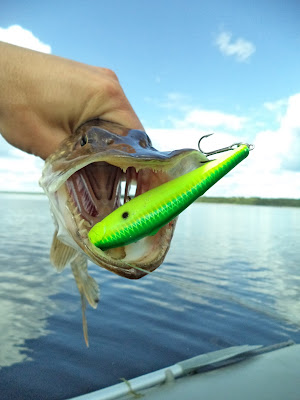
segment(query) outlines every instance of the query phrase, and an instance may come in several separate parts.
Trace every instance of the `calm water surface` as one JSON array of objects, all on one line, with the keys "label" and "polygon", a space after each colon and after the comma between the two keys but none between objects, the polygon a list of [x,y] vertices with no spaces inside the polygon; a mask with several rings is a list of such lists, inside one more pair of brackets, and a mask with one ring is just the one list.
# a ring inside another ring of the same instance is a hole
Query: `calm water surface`
[{"label": "calm water surface", "polygon": [[290,339],[300,343],[300,209],[251,206],[195,204],[180,216],[170,252],[163,265],[152,275],[137,281],[128,281],[92,264],[88,268],[101,287],[101,300],[97,310],[89,309],[87,313],[90,343],[90,347],[86,348],[83,338],[79,295],[69,268],[58,274],[53,270],[48,258],[53,230],[47,199],[43,196],[1,194],[0,199],[1,214],[0,241],[0,385],[1,399],[65,399],[117,383],[124,377],[129,379],[199,354],[235,345],[250,344],[271,344]]}]

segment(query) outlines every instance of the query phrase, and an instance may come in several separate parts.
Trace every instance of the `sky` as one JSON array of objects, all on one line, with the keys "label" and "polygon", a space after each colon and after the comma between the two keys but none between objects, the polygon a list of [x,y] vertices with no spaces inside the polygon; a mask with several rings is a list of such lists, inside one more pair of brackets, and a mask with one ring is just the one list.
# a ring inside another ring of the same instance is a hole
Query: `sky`
[{"label": "sky", "polygon": [[[210,1],[157,0],[63,1],[25,1],[4,2],[1,7],[0,22],[0,40],[93,65],[110,68],[115,71],[126,94],[156,148],[160,150],[171,150],[181,148],[196,148],[200,137],[213,131],[215,135],[203,141],[203,149],[207,151],[237,142],[253,143],[255,148],[244,162],[206,193],[211,196],[244,196],[300,198],[300,2],[296,0],[254,0],[248,3],[236,0]],[[44,162],[8,145],[1,135],[0,140],[0,190],[25,191],[41,191],[38,182]]]}]

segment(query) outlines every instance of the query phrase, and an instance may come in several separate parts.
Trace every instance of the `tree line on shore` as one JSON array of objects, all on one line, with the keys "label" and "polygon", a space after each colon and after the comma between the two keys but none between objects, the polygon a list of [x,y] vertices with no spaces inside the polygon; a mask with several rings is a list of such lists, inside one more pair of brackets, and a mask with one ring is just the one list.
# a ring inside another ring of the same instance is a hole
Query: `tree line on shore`
[{"label": "tree line on shore", "polygon": [[273,206],[290,207],[300,207],[300,199],[280,198],[275,198],[245,197],[211,197],[203,196],[198,198],[197,202],[212,203],[232,204],[253,205]]},{"label": "tree line on shore", "polygon": [[[250,197],[214,197],[202,196],[197,199],[196,202],[210,203],[231,204],[254,205],[272,206],[291,207],[300,207],[300,199],[282,198],[272,198]],[[18,192],[0,191],[0,193],[7,194],[19,194],[42,195],[46,195],[42,192]]]}]

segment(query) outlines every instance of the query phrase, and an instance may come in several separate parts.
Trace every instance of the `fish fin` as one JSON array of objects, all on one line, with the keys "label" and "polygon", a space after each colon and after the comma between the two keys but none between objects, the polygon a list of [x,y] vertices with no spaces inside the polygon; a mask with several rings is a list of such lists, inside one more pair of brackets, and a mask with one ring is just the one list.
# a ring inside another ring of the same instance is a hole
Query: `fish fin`
[{"label": "fish fin", "polygon": [[83,329],[84,336],[87,347],[88,347],[88,333],[87,322],[85,313],[86,307],[86,299],[93,308],[96,308],[99,301],[99,297],[100,291],[97,282],[88,274],[87,263],[87,258],[82,254],[78,253],[78,254],[71,262],[71,266],[74,277],[79,291],[81,296],[82,313]]},{"label": "fish fin", "polygon": [[52,264],[56,269],[60,273],[64,268],[76,254],[77,252],[76,250],[69,246],[61,242],[57,237],[57,229],[54,234],[51,248],[50,253],[50,260]]},{"label": "fish fin", "polygon": [[87,300],[92,307],[96,308],[99,301],[99,295],[100,291],[97,282],[88,274],[87,263],[87,259],[82,253],[78,253],[76,257],[71,261],[71,266],[72,270],[79,292],[84,294]]},{"label": "fish fin", "polygon": [[86,300],[85,296],[81,293],[81,301],[82,315],[83,331],[85,342],[87,347],[89,347],[88,333],[88,329],[86,317],[85,311],[86,309]]}]

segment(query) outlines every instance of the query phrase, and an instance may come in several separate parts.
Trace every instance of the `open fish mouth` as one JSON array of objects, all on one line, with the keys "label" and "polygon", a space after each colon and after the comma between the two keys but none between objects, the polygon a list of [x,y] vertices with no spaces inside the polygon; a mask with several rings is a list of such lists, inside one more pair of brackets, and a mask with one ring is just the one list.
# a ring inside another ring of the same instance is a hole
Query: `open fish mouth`
[{"label": "open fish mouth", "polygon": [[169,180],[166,173],[162,172],[154,172],[152,169],[144,168],[138,171],[134,167],[130,166],[125,170],[105,162],[98,161],[90,164],[75,172],[65,183],[69,194],[86,225],[93,226],[121,205],[135,197]]},{"label": "open fish mouth", "polygon": [[[169,245],[175,225],[175,220],[167,226],[155,237],[149,237],[129,245],[103,251],[91,244],[88,238],[88,232],[92,227],[120,206],[135,197],[169,180],[168,173],[161,171],[154,171],[148,168],[136,169],[133,165],[123,169],[106,162],[98,161],[90,164],[80,169],[70,176],[65,183],[63,188],[59,189],[58,194],[63,190],[68,199],[66,203],[75,220],[77,226],[76,237],[80,236],[88,252],[93,252],[94,257],[105,258],[105,264],[110,263],[111,268],[118,268],[114,272],[123,275],[132,274],[132,269],[128,264],[137,263],[151,272],[161,261],[162,248]],[[165,254],[167,249],[163,249]],[[137,271],[135,269],[134,278]]]},{"label": "open fish mouth", "polygon": [[69,138],[64,142],[59,150],[47,159],[40,183],[48,196],[51,204],[51,208],[57,227],[59,239],[69,246],[84,253],[95,263],[119,275],[133,279],[139,278],[146,274],[136,267],[150,272],[157,268],[163,261],[169,248],[174,231],[176,220],[172,221],[162,228],[153,236],[146,237],[135,243],[103,251],[92,244],[88,238],[88,232],[96,224],[117,208],[131,199],[174,178],[200,166],[202,162],[206,162],[207,158],[198,150],[186,149],[169,152],[160,152],[153,148],[150,139],[143,131],[129,130],[114,124],[94,120],[82,126],[75,135]]}]

